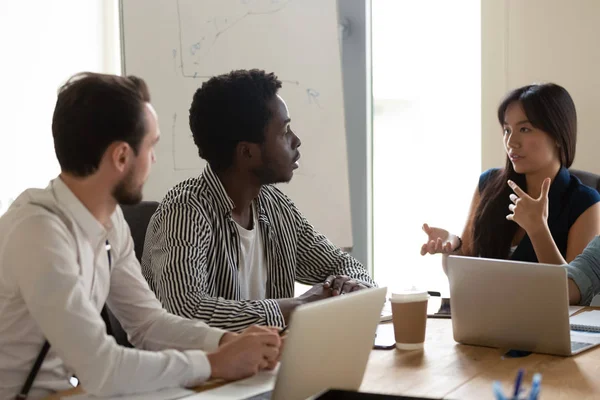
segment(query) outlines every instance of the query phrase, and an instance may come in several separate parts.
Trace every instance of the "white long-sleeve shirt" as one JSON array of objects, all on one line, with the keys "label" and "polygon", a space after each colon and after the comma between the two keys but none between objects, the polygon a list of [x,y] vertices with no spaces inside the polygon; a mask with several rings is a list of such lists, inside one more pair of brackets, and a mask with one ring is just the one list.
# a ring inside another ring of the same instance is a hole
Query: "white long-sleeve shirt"
[{"label": "white long-sleeve shirt", "polygon": [[[0,219],[0,399],[11,399],[19,392],[46,338],[52,345],[30,392],[31,398],[44,396],[53,391],[69,388],[68,378],[73,374],[77,376],[86,392],[98,395],[150,391],[167,387],[196,385],[207,379],[212,370],[204,352],[216,349],[224,331],[212,328],[202,322],[189,320],[169,314],[163,309],[141,274],[129,229],[119,207],[112,216],[110,228],[102,226],[58,177],[45,189],[29,189],[20,196]],[[105,301],[119,320],[136,349],[121,347],[108,335],[100,313]],[[112,265],[109,271],[106,240],[111,244]]]}]

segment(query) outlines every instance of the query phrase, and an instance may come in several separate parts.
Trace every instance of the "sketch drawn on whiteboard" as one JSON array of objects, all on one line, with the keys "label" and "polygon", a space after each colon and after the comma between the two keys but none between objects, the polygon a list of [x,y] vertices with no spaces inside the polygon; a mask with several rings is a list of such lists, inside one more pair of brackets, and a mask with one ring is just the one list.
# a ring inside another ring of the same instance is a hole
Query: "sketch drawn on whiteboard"
[{"label": "sketch drawn on whiteboard", "polygon": [[[177,0],[177,19],[179,43],[178,45],[179,49],[173,49],[172,54],[175,64],[179,54],[179,67],[182,77],[196,79],[209,79],[212,75],[207,75],[197,70],[201,64],[201,60],[209,54],[211,49],[216,46],[219,37],[232,28],[242,20],[246,18],[258,15],[273,14],[283,9],[291,0],[241,0],[241,4],[247,5],[248,9],[241,12],[241,16],[215,17],[206,20],[204,25],[199,28],[201,32],[193,36],[201,38],[190,45],[183,37],[183,27],[181,17],[181,10],[180,0]],[[299,80],[281,79],[283,83],[296,85],[300,85]],[[186,68],[186,64],[192,63],[192,68]],[[195,70],[194,72],[185,72],[190,69]],[[188,53],[183,49],[188,48]],[[309,93],[309,103],[311,102]]]},{"label": "sketch drawn on whiteboard", "polygon": [[240,0],[241,7],[233,7],[229,11],[232,15],[222,16],[214,16],[204,21],[204,24],[200,23],[194,27],[194,36],[196,37],[191,43],[183,38],[184,34],[181,19],[181,0],[176,0],[179,35],[179,52],[181,72],[184,77],[201,78],[207,78],[209,77],[187,72],[187,67],[200,66],[202,58],[206,57],[217,43],[220,37],[244,19],[259,15],[272,14],[279,12],[287,6],[291,0]]}]

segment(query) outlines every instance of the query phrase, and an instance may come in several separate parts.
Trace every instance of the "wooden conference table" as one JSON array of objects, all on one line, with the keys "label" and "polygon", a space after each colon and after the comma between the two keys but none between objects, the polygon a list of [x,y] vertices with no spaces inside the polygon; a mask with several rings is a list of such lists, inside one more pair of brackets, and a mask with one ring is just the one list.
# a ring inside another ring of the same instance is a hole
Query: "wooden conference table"
[{"label": "wooden conference table", "polygon": [[539,372],[543,375],[540,398],[544,400],[563,399],[600,399],[600,346],[573,357],[563,357],[535,354],[520,358],[505,357],[505,350],[456,344],[453,339],[451,319],[429,319],[424,352],[381,351],[372,351],[360,391],[451,399],[493,399],[492,384],[494,380],[500,381],[507,395],[513,387],[518,368],[525,368],[523,384],[529,387],[534,373]]},{"label": "wooden conference table", "polygon": [[[429,319],[424,351],[372,350],[360,391],[412,396],[451,399],[493,399],[492,382],[499,379],[507,393],[511,390],[518,368],[525,368],[523,384],[529,387],[533,374],[539,371],[542,375],[542,388],[540,399],[546,400],[571,399],[600,399],[600,346],[573,357],[563,357],[535,354],[520,358],[509,358],[504,356],[505,351],[498,349],[461,345],[453,340],[451,319]],[[70,394],[81,393],[80,387],[50,397],[47,399],[66,399]],[[214,387],[214,383],[197,388],[198,392]],[[582,312],[592,309],[587,307]]]}]

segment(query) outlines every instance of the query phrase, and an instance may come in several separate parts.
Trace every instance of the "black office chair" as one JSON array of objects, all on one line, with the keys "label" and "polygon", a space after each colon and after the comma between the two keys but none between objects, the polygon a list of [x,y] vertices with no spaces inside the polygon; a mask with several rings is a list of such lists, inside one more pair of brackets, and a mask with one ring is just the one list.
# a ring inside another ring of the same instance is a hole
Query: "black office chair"
[{"label": "black office chair", "polygon": [[583,184],[591,187],[595,189],[600,193],[600,176],[590,172],[574,169],[570,169],[570,173],[580,179]]},{"label": "black office chair", "polygon": [[125,219],[129,225],[134,243],[136,258],[141,262],[146,233],[149,222],[152,216],[160,203],[153,201],[143,201],[137,205],[121,206]]},{"label": "black office chair", "polygon": [[[134,243],[136,257],[141,263],[146,232],[150,219],[156,210],[159,203],[152,201],[144,201],[136,205],[126,206],[121,206],[125,219],[129,225]],[[107,306],[106,308],[113,336],[119,345],[130,347],[134,346],[129,342],[126,334],[118,320],[113,314]]]}]

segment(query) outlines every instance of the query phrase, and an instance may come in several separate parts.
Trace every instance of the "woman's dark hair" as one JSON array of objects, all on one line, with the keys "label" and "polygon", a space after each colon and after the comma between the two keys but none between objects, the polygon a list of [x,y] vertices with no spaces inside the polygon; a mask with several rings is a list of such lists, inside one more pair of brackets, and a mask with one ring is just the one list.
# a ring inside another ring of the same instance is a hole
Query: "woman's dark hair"
[{"label": "woman's dark hair", "polygon": [[267,73],[262,70],[253,69],[251,70],[238,70],[211,78],[207,81],[195,92],[189,112],[189,123],[199,155],[208,162],[211,167],[216,170],[225,170],[232,165],[236,146],[239,142],[244,141],[255,143],[263,143],[266,127],[272,115],[267,102],[273,99],[282,85],[281,81],[272,73]]},{"label": "woman's dark hair", "polygon": [[56,155],[62,170],[80,177],[84,177],[94,173],[98,168],[102,157],[112,142],[121,141],[128,143],[136,154],[146,132],[144,113],[144,104],[150,101],[150,95],[146,83],[140,78],[133,76],[125,77],[85,72],[72,76],[59,90],[52,123],[52,130]]},{"label": "woman's dark hair", "polygon": [[[567,91],[561,86],[551,83],[530,85],[519,88],[508,93],[498,108],[498,122],[504,127],[506,110],[512,103],[519,102],[532,126],[547,133],[559,145],[560,161],[562,166],[569,168],[573,162],[575,156],[577,123],[576,109],[573,100]],[[515,171],[508,156],[504,169],[492,175],[480,190],[480,201],[471,220],[471,229],[467,230],[472,233],[472,249],[467,250],[471,255],[489,258],[504,259],[508,258],[512,241],[519,225],[506,219],[510,202],[509,195],[513,192],[506,183],[509,179],[513,181],[523,189],[527,190],[525,175]]]}]

